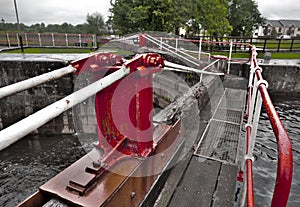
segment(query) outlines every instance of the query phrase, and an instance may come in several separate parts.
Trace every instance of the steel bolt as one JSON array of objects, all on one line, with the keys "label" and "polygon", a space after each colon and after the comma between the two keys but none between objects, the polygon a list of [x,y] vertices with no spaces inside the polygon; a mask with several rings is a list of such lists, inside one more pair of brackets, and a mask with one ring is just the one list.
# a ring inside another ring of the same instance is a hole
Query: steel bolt
[{"label": "steel bolt", "polygon": [[93,163],[93,167],[97,168],[101,167],[101,161],[97,160],[98,161],[93,161],[92,165]]},{"label": "steel bolt", "polygon": [[135,192],[131,192],[130,196],[132,197],[130,198],[134,198],[136,194]]}]

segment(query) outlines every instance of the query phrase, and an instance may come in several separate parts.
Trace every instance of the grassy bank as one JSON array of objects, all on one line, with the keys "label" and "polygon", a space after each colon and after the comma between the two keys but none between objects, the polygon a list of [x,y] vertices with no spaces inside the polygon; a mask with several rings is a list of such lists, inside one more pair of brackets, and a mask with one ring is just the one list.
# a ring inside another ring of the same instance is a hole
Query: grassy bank
[{"label": "grassy bank", "polygon": [[[56,53],[89,53],[94,51],[92,49],[84,48],[24,48],[24,53],[27,54],[35,54]],[[274,59],[300,59],[300,53],[279,53],[275,52],[271,54],[271,58]],[[133,55],[133,53],[129,51],[121,50],[116,49],[118,48],[108,48],[108,51],[112,51],[113,53],[126,56],[129,55]],[[233,53],[231,58],[249,58],[249,53]],[[212,55],[223,55],[228,57],[230,53],[226,52],[213,52]],[[4,51],[1,53],[21,53],[21,49],[17,49],[15,50]],[[258,58],[264,58],[264,54],[263,52],[259,52],[258,54]],[[105,50],[105,47],[101,49]]]},{"label": "grassy bank", "polygon": [[[36,54],[53,53],[89,53],[93,51],[89,49],[71,48],[24,48],[24,53],[31,54]],[[20,48],[15,50],[10,50],[2,52],[3,53],[22,53]]]}]

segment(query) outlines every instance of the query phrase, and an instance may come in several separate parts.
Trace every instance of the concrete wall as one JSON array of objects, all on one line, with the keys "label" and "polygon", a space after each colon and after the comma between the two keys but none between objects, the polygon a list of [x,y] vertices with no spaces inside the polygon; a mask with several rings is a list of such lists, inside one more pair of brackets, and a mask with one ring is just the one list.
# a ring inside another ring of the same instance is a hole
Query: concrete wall
[{"label": "concrete wall", "polygon": [[[5,98],[0,100],[0,129],[5,128],[56,101],[70,94],[74,91],[74,84],[77,78],[79,79],[83,77],[75,77],[72,75],[68,75],[64,77],[47,83]],[[38,129],[35,133],[46,134],[71,134],[75,132],[75,129],[80,129],[77,131],[88,133],[96,133],[96,127],[95,112],[93,104],[93,97],[92,97],[73,109],[68,110],[58,117]],[[0,87],[1,87],[27,79],[66,66],[66,62],[61,61],[0,61]],[[73,110],[77,112],[73,114]]]},{"label": "concrete wall", "polygon": [[[296,66],[288,65],[266,65],[262,64],[260,65],[263,69],[263,77],[268,81],[269,85],[269,91],[271,94],[278,95],[293,95],[297,96],[300,95],[300,67],[295,65]],[[245,64],[236,63],[231,65],[231,73],[239,76],[248,78],[249,74],[249,65]]]}]

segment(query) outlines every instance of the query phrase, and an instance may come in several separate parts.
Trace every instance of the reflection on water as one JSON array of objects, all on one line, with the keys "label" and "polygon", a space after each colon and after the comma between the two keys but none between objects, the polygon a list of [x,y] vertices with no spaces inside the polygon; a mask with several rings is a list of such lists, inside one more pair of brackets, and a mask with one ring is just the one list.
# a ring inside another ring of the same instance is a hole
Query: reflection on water
[{"label": "reflection on water", "polygon": [[38,190],[38,187],[84,155],[85,153],[76,137],[69,135],[43,136],[33,135],[27,137],[1,152],[0,153],[0,207],[12,207],[25,199],[33,193]]},{"label": "reflection on water", "polygon": [[[277,149],[276,140],[269,122],[267,118],[267,115],[264,111],[262,114],[258,131],[255,152],[256,161],[254,163],[254,176],[255,198],[255,202],[257,207],[270,206],[274,188],[277,165]],[[275,100],[275,106],[281,119],[289,134],[292,142],[293,148],[294,171],[293,178],[292,189],[289,200],[288,207],[300,207],[300,157],[300,124],[300,101],[296,100]]]}]

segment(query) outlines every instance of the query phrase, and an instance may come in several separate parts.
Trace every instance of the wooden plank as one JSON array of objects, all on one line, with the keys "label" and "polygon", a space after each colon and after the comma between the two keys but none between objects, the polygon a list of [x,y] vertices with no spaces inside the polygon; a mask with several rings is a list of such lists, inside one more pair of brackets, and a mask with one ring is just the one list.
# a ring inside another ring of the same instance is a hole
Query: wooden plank
[{"label": "wooden plank", "polygon": [[214,196],[213,203],[212,207],[230,207],[234,206],[235,195],[236,181],[238,169],[239,168],[235,165],[222,164],[221,169],[220,175],[219,176],[218,183]]},{"label": "wooden plank", "polygon": [[189,166],[183,178],[181,183],[177,186],[176,191],[173,196],[170,202],[169,207],[174,207],[183,206],[187,207],[191,206],[204,207],[210,206],[212,201],[213,196],[221,165],[221,163],[200,158],[193,157]]}]

